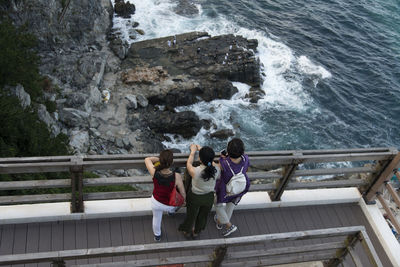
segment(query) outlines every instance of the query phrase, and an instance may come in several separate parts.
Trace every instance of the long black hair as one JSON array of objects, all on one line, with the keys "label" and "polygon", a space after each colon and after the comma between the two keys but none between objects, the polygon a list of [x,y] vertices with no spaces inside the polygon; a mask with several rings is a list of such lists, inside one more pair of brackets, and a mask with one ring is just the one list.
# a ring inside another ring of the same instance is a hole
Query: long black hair
[{"label": "long black hair", "polygon": [[206,147],[202,147],[199,152],[199,156],[201,161],[206,167],[203,171],[201,177],[206,181],[207,181],[211,178],[215,179],[215,175],[217,171],[215,167],[213,165],[213,161],[215,156],[215,152],[214,151],[211,147],[205,146]]},{"label": "long black hair", "polygon": [[160,171],[164,169],[168,168],[172,165],[173,161],[173,152],[170,150],[164,150],[160,152],[159,159],[160,163],[159,165],[155,167],[156,171]]}]

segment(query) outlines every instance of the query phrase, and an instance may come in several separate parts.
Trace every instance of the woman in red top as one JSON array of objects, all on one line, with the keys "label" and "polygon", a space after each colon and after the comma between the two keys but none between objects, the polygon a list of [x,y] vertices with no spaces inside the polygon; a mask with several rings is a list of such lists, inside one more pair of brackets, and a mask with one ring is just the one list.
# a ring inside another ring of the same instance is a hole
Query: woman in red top
[{"label": "woman in red top", "polygon": [[186,200],[186,195],[181,175],[170,170],[173,160],[173,152],[169,150],[163,150],[158,157],[149,157],[145,158],[145,165],[153,179],[154,187],[151,202],[153,217],[152,223],[154,236],[154,241],[161,241],[161,225],[163,212],[172,213],[176,211],[176,207],[168,205],[171,192],[176,185],[178,190]]}]

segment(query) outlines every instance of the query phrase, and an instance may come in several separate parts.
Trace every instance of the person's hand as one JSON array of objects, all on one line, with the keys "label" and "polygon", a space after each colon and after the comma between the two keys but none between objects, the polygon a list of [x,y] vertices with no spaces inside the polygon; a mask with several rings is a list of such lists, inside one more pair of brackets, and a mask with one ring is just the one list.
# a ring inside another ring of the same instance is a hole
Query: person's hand
[{"label": "person's hand", "polygon": [[201,146],[197,144],[196,146],[198,151],[200,151],[202,147]]},{"label": "person's hand", "polygon": [[190,147],[190,149],[191,153],[196,152],[198,148],[197,146],[199,146],[195,144],[191,144]]}]

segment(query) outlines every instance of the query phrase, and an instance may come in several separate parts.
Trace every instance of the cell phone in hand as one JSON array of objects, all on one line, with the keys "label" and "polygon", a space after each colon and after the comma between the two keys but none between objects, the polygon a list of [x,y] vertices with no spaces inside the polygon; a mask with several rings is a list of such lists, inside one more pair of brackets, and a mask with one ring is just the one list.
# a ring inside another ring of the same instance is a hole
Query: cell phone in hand
[{"label": "cell phone in hand", "polygon": [[225,149],[221,151],[220,154],[224,156],[227,156],[227,151]]}]

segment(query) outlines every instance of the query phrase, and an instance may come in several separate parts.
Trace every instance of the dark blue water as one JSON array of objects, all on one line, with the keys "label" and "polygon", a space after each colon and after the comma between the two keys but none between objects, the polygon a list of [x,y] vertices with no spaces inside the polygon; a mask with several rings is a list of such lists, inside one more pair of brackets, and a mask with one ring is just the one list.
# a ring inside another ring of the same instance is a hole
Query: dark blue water
[{"label": "dark blue water", "polygon": [[[145,2],[130,0],[137,5],[137,19],[146,32],[146,38],[165,36],[193,30],[205,30],[214,35],[226,33],[243,34],[248,38],[257,38],[259,42],[259,56],[266,68],[259,71],[264,72],[266,81],[263,86],[266,97],[255,106],[233,101],[224,105],[229,107],[228,115],[213,113],[206,103],[201,107],[189,107],[205,117],[211,117],[218,126],[216,130],[226,127],[232,127],[236,135],[244,140],[248,150],[314,149],[400,146],[400,0],[371,0],[357,1],[335,0],[313,0],[309,1],[291,0],[196,0],[201,8],[200,16],[192,18],[183,18],[173,13],[174,0],[149,0]],[[175,139],[176,144],[166,143],[179,148],[188,147],[188,143],[197,142],[203,145],[211,145],[218,149],[224,147],[227,140],[215,140],[208,137],[204,131],[192,140]],[[317,71],[304,69],[310,67],[324,69]],[[221,113],[226,112],[221,108],[217,108]],[[331,75],[324,75],[327,71]]]},{"label": "dark blue water", "polygon": [[[320,81],[315,87],[309,79],[302,79],[303,90],[307,91],[321,111],[316,117],[305,112],[290,112],[284,113],[273,109],[267,109],[259,116],[264,117],[265,124],[263,128],[265,134],[273,137],[277,134],[279,142],[255,136],[247,136],[244,128],[242,135],[253,148],[280,149],[300,149],[391,146],[399,147],[400,143],[400,2],[396,0],[356,1],[333,0],[329,1],[304,1],[281,0],[277,1],[212,1],[212,5],[221,13],[234,17],[238,24],[247,28],[255,28],[282,42],[291,48],[295,54],[305,55],[314,62],[321,64],[332,74],[331,78]],[[278,136],[290,132],[286,139]]]}]

